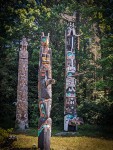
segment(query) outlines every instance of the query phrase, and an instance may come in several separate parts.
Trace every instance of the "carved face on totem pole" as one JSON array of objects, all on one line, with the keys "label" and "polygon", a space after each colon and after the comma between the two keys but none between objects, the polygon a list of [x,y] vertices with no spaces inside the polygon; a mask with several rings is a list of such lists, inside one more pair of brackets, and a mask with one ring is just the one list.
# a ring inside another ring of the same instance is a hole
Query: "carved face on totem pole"
[{"label": "carved face on totem pole", "polygon": [[41,40],[40,58],[39,69],[38,89],[39,93],[39,104],[40,116],[38,124],[38,148],[48,150],[50,149],[50,145],[51,127],[51,121],[52,123],[50,116],[51,109],[52,97],[52,88],[51,84],[53,84],[53,82],[51,70],[51,49],[49,47],[49,34],[48,36],[44,36],[44,33],[42,33]]},{"label": "carved face on totem pole", "polygon": [[20,49],[24,51],[27,50],[28,43],[27,42],[26,38],[24,36],[22,40],[20,43],[21,46],[23,47]]}]

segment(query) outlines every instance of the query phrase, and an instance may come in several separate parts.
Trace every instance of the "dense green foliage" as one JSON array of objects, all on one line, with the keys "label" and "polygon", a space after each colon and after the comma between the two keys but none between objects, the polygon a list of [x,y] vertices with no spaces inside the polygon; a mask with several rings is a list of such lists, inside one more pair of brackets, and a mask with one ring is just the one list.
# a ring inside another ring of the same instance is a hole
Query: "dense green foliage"
[{"label": "dense green foliage", "polygon": [[0,105],[2,109],[0,109],[0,126],[5,127],[14,127],[15,119],[16,102],[17,88],[18,64],[18,54],[20,47],[20,41],[23,35],[28,39],[29,47],[28,45],[29,59],[29,85],[28,83],[29,91],[29,120],[30,126],[37,126],[39,116],[38,103],[38,91],[37,87],[38,75],[39,49],[40,51],[40,35],[43,30],[45,34],[50,33],[50,46],[52,49],[52,53],[53,59],[52,61],[53,77],[56,81],[56,83],[53,87],[53,99],[51,115],[53,120],[53,125],[63,125],[64,89],[64,71],[65,67],[64,48],[65,50],[64,41],[64,36],[66,27],[66,23],[61,18],[59,14],[64,12],[71,14],[76,10],[80,14],[80,18],[78,22],[77,21],[77,26],[82,34],[80,38],[80,50],[78,51],[76,50],[77,57],[79,64],[80,68],[79,72],[82,74],[77,78],[77,88],[78,116],[83,117],[85,123],[107,125],[113,125],[113,56],[113,10],[113,0],[99,0],[101,1],[93,0],[65,0],[45,1],[35,0],[21,0],[17,1],[15,0],[7,1],[1,0],[0,13],[0,17],[1,23],[0,28],[1,32],[0,39],[0,59],[1,57],[0,66]]}]

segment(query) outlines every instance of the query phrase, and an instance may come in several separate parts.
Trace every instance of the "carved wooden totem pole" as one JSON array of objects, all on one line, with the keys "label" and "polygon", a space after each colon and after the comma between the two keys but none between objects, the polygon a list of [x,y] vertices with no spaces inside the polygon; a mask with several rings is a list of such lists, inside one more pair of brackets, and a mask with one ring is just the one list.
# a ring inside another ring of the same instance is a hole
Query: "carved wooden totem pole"
[{"label": "carved wooden totem pole", "polygon": [[38,124],[38,148],[40,148],[42,150],[50,150],[50,145],[51,129],[52,121],[50,117],[51,106],[52,102],[52,85],[55,81],[56,80],[52,79],[52,71],[51,73],[52,66],[51,53],[52,55],[51,49],[49,47],[49,33],[48,36],[44,36],[44,33],[42,33],[41,40],[41,45],[40,52],[39,63],[38,84],[38,88],[39,104],[40,116]]},{"label": "carved wooden totem pole", "polygon": [[76,17],[75,15],[71,16],[65,14],[61,14],[62,18],[64,19],[68,22],[66,31],[65,32],[65,96],[64,113],[64,131],[70,131],[75,132],[77,129],[77,124],[81,123],[80,122],[79,117],[77,117],[76,106],[77,106],[76,97],[76,81],[75,77],[76,71],[76,57],[75,50],[76,48],[75,37],[80,35],[77,35],[75,30],[74,23],[76,21]]},{"label": "carved wooden totem pole", "polygon": [[21,48],[19,54],[19,58],[18,75],[18,80],[17,95],[17,99],[16,116],[16,121],[15,128],[20,130],[24,130],[24,129],[28,128],[28,53],[27,48],[28,44],[26,40],[26,38],[23,38],[20,44],[21,44]]}]

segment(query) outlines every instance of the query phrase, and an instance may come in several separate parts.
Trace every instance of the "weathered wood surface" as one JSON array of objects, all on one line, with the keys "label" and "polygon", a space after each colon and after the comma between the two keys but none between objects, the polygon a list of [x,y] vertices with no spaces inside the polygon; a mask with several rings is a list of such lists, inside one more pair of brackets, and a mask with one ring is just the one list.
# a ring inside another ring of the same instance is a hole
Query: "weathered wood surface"
[{"label": "weathered wood surface", "polygon": [[16,119],[15,128],[20,130],[24,130],[28,128],[28,53],[27,48],[28,44],[26,40],[26,38],[23,38],[20,44],[21,44],[21,49],[19,53],[19,58],[18,75],[18,82],[17,93],[17,97],[16,114]]},{"label": "weathered wood surface", "polygon": [[66,56],[65,63],[65,98],[64,115],[64,131],[76,131],[76,123],[75,126],[71,126],[71,119],[75,118],[77,117],[76,106],[77,106],[76,99],[76,81],[75,76],[76,68],[75,51],[75,31],[74,27],[72,23],[69,23],[67,29],[65,33],[65,58]]},{"label": "weathered wood surface", "polygon": [[[71,131],[75,132],[77,129],[77,124],[78,126],[81,122],[82,124],[81,118],[77,117],[77,113],[76,108],[77,108],[76,95],[76,81],[75,77],[76,71],[76,58],[75,49],[77,49],[76,44],[76,37],[80,36],[81,35],[77,35],[75,29],[74,22],[76,18],[75,16],[68,16],[67,14],[67,19],[68,23],[67,28],[65,32],[65,95],[64,114],[64,131]],[[64,18],[63,16],[65,15],[61,16]],[[66,18],[66,15],[65,16]]]},{"label": "weathered wood surface", "polygon": [[42,33],[41,40],[41,46],[40,50],[39,65],[38,82],[38,89],[39,103],[40,117],[38,123],[38,148],[40,148],[40,150],[50,150],[50,145],[51,129],[52,121],[50,117],[51,108],[52,100],[52,85],[55,81],[52,78],[52,71],[51,73],[52,68],[51,61],[52,53],[50,48],[49,47],[49,33],[48,36],[44,36],[44,33]]}]

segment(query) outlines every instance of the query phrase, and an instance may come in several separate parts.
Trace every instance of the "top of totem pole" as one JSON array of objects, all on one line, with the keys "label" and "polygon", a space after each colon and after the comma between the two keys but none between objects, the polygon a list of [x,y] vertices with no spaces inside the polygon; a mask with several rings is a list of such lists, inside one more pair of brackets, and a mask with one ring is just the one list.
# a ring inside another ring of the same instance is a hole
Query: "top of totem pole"
[{"label": "top of totem pole", "polygon": [[48,37],[49,39],[50,33],[48,33],[48,36],[45,36],[44,33],[43,31],[41,37]]},{"label": "top of totem pole", "polygon": [[49,45],[49,37],[50,36],[49,32],[47,36],[44,35],[44,32],[42,32],[41,39],[41,45],[45,47],[48,47]]},{"label": "top of totem pole", "polygon": [[21,50],[27,50],[28,42],[27,44],[27,40],[24,36],[22,40],[20,43],[21,47],[22,46]]},{"label": "top of totem pole", "polygon": [[74,12],[72,16],[68,15],[64,13],[65,14],[61,13],[61,17],[65,20],[69,22],[73,22],[74,23],[76,19],[76,12]]}]

